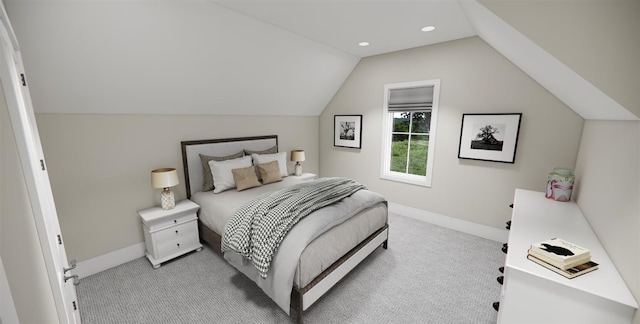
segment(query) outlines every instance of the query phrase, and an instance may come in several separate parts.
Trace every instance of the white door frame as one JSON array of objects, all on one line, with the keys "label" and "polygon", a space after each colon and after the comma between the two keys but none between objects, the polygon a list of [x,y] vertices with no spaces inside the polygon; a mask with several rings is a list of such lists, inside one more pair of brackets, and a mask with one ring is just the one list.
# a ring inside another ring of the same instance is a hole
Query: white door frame
[{"label": "white door frame", "polygon": [[0,27],[0,74],[10,119],[14,134],[26,185],[43,255],[44,260],[60,323],[80,323],[80,316],[75,287],[72,280],[65,280],[63,276],[71,274],[63,270],[68,264],[48,174],[29,92],[26,82],[21,56],[17,41],[4,6],[0,5],[1,9],[0,16],[2,23]]}]

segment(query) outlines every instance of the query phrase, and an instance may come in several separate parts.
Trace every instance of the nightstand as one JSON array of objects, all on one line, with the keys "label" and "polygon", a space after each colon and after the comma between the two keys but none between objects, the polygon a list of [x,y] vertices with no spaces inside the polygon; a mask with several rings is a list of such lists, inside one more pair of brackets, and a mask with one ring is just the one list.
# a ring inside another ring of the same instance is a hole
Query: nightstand
[{"label": "nightstand", "polygon": [[303,173],[302,175],[298,176],[293,175],[293,177],[299,178],[300,180],[305,181],[311,181],[317,179],[317,175],[312,173]]},{"label": "nightstand", "polygon": [[146,256],[152,264],[154,269],[159,268],[162,263],[194,250],[200,251],[203,248],[199,241],[198,231],[197,216],[198,205],[188,200],[182,200],[176,204],[175,208],[168,210],[163,210],[159,207],[155,207],[138,211],[143,224],[146,248]]}]

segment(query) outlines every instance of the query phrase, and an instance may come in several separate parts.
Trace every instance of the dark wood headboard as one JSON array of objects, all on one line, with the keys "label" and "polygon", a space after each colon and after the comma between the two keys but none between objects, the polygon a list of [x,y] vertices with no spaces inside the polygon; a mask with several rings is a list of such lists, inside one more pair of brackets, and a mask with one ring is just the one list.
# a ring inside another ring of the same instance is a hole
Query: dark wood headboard
[{"label": "dark wood headboard", "polygon": [[186,141],[182,141],[181,146],[187,199],[191,198],[191,195],[202,190],[203,180],[203,170],[201,160],[199,154],[211,156],[226,156],[234,154],[244,149],[257,151],[267,149],[278,145],[278,139],[277,135],[269,135],[265,136],[261,136],[215,139]]}]

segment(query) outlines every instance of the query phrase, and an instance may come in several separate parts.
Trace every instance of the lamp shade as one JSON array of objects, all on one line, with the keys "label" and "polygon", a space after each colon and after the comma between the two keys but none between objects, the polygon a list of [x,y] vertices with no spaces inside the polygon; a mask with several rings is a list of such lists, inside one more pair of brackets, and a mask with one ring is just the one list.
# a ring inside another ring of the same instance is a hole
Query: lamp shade
[{"label": "lamp shade", "polygon": [[153,188],[167,188],[175,186],[179,184],[178,176],[175,168],[160,168],[162,169],[151,170],[151,184]]},{"label": "lamp shade", "polygon": [[305,154],[304,150],[292,150],[291,153],[291,161],[299,162],[304,161],[305,161]]}]

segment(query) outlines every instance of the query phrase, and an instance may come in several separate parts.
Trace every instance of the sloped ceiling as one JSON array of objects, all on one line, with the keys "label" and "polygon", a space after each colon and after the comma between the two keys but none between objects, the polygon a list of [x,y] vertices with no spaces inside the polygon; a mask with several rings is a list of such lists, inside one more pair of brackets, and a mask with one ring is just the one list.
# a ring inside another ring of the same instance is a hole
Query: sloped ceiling
[{"label": "sloped ceiling", "polygon": [[[498,17],[475,0],[352,0],[346,1],[324,0],[185,0],[181,1],[159,0],[106,0],[84,1],[60,0],[9,0],[6,5],[20,44],[36,113],[49,113],[269,115],[318,116],[362,57],[477,35],[530,75],[585,119],[637,120],[640,112],[634,110],[636,90],[631,96],[619,96],[618,87],[608,88],[606,93],[570,68],[503,20],[510,20],[509,12]],[[429,33],[420,32],[420,27],[435,25],[437,30]],[[369,47],[357,47],[359,40],[372,42]],[[624,106],[610,97],[612,93],[623,101]],[[599,83],[603,89],[610,83]]]},{"label": "sloped ceiling", "polygon": [[[468,37],[477,34],[456,0],[382,0],[370,1],[344,0],[340,1],[332,0],[271,0],[267,1],[261,0],[212,0],[217,4],[270,23],[292,32],[360,57],[376,55]],[[433,32],[422,32],[420,29],[427,26],[437,27]],[[360,41],[367,41],[371,45],[364,47],[356,46]]]},{"label": "sloped ceiling", "polygon": [[[461,0],[461,4],[477,31],[479,36],[585,119],[604,120],[640,120],[640,95],[636,89],[640,84],[640,60],[636,54],[640,48],[636,32],[640,26],[640,1],[591,1],[587,3],[563,2],[516,1],[511,2],[484,0],[501,14],[527,32],[526,36],[476,1]],[[537,34],[536,43],[529,38],[535,31],[546,28],[544,35]],[[555,27],[548,30],[547,24]],[[563,57],[562,62],[557,56]],[[608,31],[603,33],[600,29]]]},{"label": "sloped ceiling", "polygon": [[7,9],[20,44],[36,113],[202,114],[233,115],[319,115],[358,61],[358,57],[209,2],[199,1],[52,1],[42,2],[17,1],[7,3]]},{"label": "sloped ceiling", "polygon": [[[361,1],[301,1],[313,9],[308,10],[297,1],[236,2],[235,9],[229,1],[221,5],[213,1],[123,1],[9,0],[6,6],[20,44],[36,113],[197,114],[232,115],[285,115],[318,116],[363,56],[476,35],[456,1],[375,1],[368,5]],[[434,21],[438,23],[438,30],[428,34],[420,31],[421,27]],[[373,45],[365,50],[358,49],[359,36],[366,36]],[[254,17],[259,11],[283,23],[277,24],[262,17]],[[314,29],[321,32],[326,27],[333,30],[328,36],[314,35]],[[438,16],[430,8],[445,12],[450,21]],[[414,36],[406,36],[408,27]]]}]

